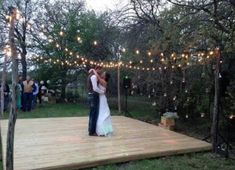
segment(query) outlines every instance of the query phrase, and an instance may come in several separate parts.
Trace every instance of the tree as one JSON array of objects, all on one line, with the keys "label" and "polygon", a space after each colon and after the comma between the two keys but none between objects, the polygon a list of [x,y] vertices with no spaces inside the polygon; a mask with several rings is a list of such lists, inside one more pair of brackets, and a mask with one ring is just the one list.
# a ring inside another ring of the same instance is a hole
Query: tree
[{"label": "tree", "polygon": [[17,59],[17,54],[15,42],[14,33],[15,23],[17,18],[18,12],[18,10],[14,7],[10,6],[9,9],[10,15],[10,19],[9,38],[9,44],[11,52],[12,62],[12,100],[11,109],[9,117],[8,127],[7,140],[7,144],[6,163],[6,169],[9,170],[13,170],[14,168],[14,141],[15,125],[17,116],[16,103],[16,90],[18,71],[17,66],[18,68]]},{"label": "tree", "polygon": [[[19,52],[20,56],[18,62],[19,60],[22,67],[19,68],[22,68],[22,73],[23,79],[25,79],[27,74],[27,56],[30,45],[31,40],[30,31],[31,28],[33,23],[32,22],[33,17],[35,17],[33,14],[36,9],[36,3],[34,3],[30,0],[26,0],[22,1],[18,0],[15,0],[10,2],[6,1],[4,7],[3,5],[2,16],[8,10],[4,8],[10,4],[16,7],[21,11],[21,16],[20,20],[17,21],[15,25],[15,31],[14,35],[17,41],[16,40],[17,46],[17,51]],[[5,25],[4,29],[7,30],[6,26]]]},{"label": "tree", "polygon": [[[39,19],[35,20],[36,25],[34,33],[35,48],[39,56],[37,60],[35,60],[39,70],[36,72],[41,72],[40,70],[52,71],[51,78],[52,82],[55,82],[61,79],[61,98],[65,99],[65,90],[68,83],[73,81],[78,73],[84,70],[84,64],[91,64],[81,56],[97,61],[105,59],[113,60],[115,57],[113,54],[113,45],[118,32],[118,30],[109,23],[110,17],[108,13],[105,13],[98,16],[92,11],[85,12],[84,7],[82,2],[59,2],[54,4],[48,3],[46,4],[43,3],[45,7],[45,11],[41,11],[37,14],[42,17]],[[70,77],[74,75],[74,79]]]},{"label": "tree", "polygon": [[[235,29],[234,10],[229,1],[217,0],[205,1],[207,0],[190,1],[184,2],[186,1],[182,1],[168,0],[173,4],[185,8],[187,8],[194,12],[191,16],[196,15],[198,16],[200,20],[210,26],[211,30],[211,37],[214,41],[214,45],[219,47],[225,51],[231,51],[234,47],[234,31]],[[220,66],[220,62],[221,52],[217,50],[217,58],[215,76],[215,80],[214,99],[213,118],[211,130],[213,149],[214,152],[217,152],[217,144],[218,124],[218,119],[220,99],[220,94],[219,75],[221,70]]]}]

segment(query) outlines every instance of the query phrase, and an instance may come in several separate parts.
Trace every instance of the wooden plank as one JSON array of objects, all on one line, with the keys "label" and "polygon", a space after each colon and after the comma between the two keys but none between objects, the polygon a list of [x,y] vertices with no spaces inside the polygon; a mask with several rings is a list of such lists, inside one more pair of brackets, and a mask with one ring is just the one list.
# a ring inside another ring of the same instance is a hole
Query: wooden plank
[{"label": "wooden plank", "polygon": [[[211,145],[205,142],[171,131],[144,122],[120,116],[114,116],[113,119],[114,135],[111,137],[91,137],[87,135],[87,129],[88,117],[54,118],[32,119],[23,119],[17,120],[16,126],[15,147],[15,154],[14,158],[16,170],[29,169],[69,169],[90,167],[100,165],[111,163],[124,162],[141,159],[164,156],[194,152],[211,150]],[[2,136],[3,158],[5,158],[7,121],[2,121]],[[5,159],[3,161],[5,165]]]}]

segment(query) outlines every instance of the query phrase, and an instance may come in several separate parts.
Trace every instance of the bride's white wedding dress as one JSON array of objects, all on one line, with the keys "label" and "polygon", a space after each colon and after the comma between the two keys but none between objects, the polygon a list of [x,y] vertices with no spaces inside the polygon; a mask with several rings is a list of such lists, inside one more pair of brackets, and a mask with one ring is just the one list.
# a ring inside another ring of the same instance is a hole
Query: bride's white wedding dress
[{"label": "bride's white wedding dress", "polygon": [[[111,119],[110,110],[108,104],[107,99],[105,94],[99,94],[99,115],[97,120],[96,131],[97,135],[100,136],[108,136],[112,135],[113,131],[112,123]],[[104,87],[101,85],[99,85],[99,87],[100,89],[105,91],[105,87]]]}]

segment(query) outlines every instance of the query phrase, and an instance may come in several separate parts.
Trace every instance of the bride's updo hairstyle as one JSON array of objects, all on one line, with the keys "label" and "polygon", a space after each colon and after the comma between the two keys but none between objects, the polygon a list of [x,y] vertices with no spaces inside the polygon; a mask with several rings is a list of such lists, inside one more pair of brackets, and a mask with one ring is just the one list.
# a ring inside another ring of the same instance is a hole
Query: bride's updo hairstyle
[{"label": "bride's updo hairstyle", "polygon": [[110,78],[110,74],[106,72],[105,73],[105,80],[108,84],[108,82]]}]

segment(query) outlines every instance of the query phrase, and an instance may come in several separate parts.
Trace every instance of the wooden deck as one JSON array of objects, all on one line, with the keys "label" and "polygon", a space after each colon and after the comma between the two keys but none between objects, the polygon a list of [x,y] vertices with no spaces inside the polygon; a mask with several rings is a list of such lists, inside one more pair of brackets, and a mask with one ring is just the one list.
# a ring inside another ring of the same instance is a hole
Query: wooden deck
[{"label": "wooden deck", "polygon": [[[27,170],[32,169],[76,169],[117,162],[126,162],[132,160],[172,155],[185,153],[211,150],[211,145],[207,143],[172,131],[166,130],[154,125],[149,124],[136,120],[120,116],[113,116],[113,124],[115,132],[113,137],[91,137],[87,135],[87,127],[88,117],[57,118],[33,119],[17,119],[15,141],[15,151],[14,160],[15,170],[19,170],[23,169]],[[3,162],[5,165],[6,141],[7,121],[1,121],[2,131]]]}]

